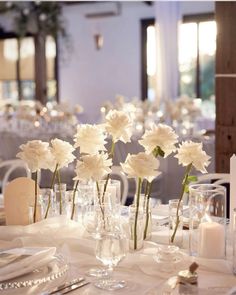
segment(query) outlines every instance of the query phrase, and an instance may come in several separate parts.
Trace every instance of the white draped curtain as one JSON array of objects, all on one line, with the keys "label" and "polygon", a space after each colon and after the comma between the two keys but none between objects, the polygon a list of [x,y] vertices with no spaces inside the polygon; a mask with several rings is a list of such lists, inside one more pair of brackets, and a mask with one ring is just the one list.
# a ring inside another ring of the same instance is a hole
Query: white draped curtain
[{"label": "white draped curtain", "polygon": [[181,18],[179,6],[179,2],[171,2],[155,1],[155,13],[157,41],[157,81],[156,85],[157,101],[159,103],[162,101],[173,100],[178,96],[179,84],[179,78],[178,55],[178,29]]}]

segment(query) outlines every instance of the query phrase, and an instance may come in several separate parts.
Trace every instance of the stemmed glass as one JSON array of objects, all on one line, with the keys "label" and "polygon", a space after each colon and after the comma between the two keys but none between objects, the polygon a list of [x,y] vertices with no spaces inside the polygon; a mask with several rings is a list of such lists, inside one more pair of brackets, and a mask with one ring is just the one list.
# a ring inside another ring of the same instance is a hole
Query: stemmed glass
[{"label": "stemmed glass", "polygon": [[[95,239],[100,238],[101,234],[110,223],[112,215],[111,210],[109,204],[98,205],[94,205],[89,204],[85,205],[84,204],[82,215],[82,221],[83,225],[88,233],[92,236],[91,237]],[[102,268],[94,267],[95,268],[90,268],[86,273],[87,276],[98,277],[105,277],[109,274],[107,270]]]},{"label": "stemmed glass", "polygon": [[108,267],[109,277],[103,278],[95,282],[95,286],[102,289],[106,290],[111,291],[117,290],[126,287],[126,283],[123,279],[122,281],[112,278],[113,268],[117,266],[120,261],[125,257],[128,250],[128,243],[127,238],[121,229],[119,225],[115,225],[102,232],[100,237],[96,241],[95,254],[97,259],[101,261],[104,265]]}]

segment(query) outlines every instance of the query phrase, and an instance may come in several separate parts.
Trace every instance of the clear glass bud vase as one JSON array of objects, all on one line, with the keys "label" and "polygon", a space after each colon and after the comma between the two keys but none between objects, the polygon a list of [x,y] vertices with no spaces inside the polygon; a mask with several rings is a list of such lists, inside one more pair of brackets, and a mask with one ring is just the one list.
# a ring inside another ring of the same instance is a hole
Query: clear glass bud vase
[{"label": "clear glass bud vase", "polygon": [[177,246],[180,248],[184,247],[183,246],[183,201],[179,202],[179,199],[173,199],[169,201],[169,244],[171,244]]},{"label": "clear glass bud vase", "polygon": [[143,207],[137,207],[134,205],[130,205],[129,208],[129,247],[131,251],[139,250],[143,247],[144,239],[143,240],[144,234],[143,236],[144,230],[144,218]]}]

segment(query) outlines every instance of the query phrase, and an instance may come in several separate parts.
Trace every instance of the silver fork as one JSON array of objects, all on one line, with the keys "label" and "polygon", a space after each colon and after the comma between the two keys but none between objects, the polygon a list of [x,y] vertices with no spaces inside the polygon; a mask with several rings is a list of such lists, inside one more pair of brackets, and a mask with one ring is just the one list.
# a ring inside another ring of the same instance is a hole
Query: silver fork
[{"label": "silver fork", "polygon": [[85,278],[83,277],[78,277],[80,278],[76,278],[70,281],[68,281],[54,288],[54,289],[43,292],[41,295],[49,295],[54,294],[65,289],[74,285],[77,284],[84,282]]},{"label": "silver fork", "polygon": [[80,288],[89,284],[90,284],[90,282],[84,281],[81,282],[76,284],[74,284],[56,293],[52,293],[55,295],[61,295],[66,294],[70,292]]}]

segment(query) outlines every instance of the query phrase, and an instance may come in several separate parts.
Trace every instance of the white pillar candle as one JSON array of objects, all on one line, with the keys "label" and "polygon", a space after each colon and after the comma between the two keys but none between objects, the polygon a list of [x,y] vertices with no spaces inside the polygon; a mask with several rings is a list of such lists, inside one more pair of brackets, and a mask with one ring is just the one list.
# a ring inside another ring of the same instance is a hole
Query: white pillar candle
[{"label": "white pillar candle", "polygon": [[198,253],[200,257],[211,258],[224,258],[225,254],[225,230],[224,226],[218,223],[214,222],[204,222],[199,225],[199,230],[198,249]]}]

